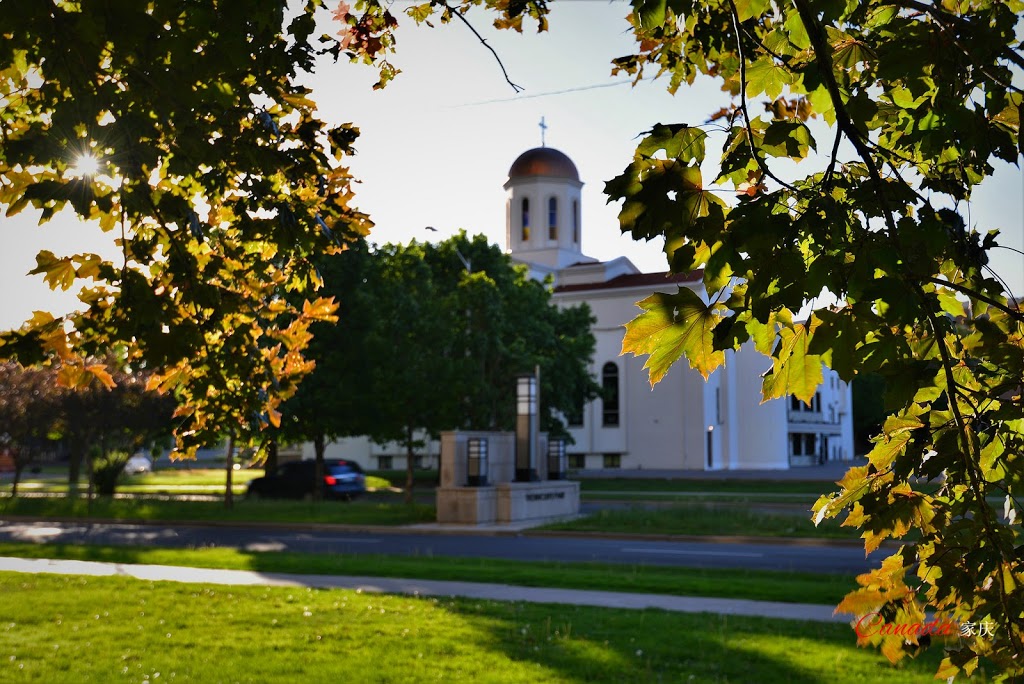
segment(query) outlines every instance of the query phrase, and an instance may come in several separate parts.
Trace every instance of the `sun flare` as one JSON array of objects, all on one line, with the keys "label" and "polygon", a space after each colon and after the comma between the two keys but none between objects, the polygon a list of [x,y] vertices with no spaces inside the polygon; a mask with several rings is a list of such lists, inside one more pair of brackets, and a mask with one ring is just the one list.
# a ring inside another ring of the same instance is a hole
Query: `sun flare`
[{"label": "sun flare", "polygon": [[89,176],[93,175],[99,171],[99,160],[91,154],[82,154],[77,157],[72,167],[72,172],[78,176]]}]

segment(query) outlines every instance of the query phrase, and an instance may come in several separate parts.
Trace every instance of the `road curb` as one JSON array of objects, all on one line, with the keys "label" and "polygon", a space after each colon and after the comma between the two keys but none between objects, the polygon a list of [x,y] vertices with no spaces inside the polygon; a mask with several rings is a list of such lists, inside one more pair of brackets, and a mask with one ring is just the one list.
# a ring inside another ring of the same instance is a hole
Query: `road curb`
[{"label": "road curb", "polygon": [[[359,525],[336,523],[284,523],[278,522],[153,520],[60,517],[0,516],[0,521],[27,523],[44,523],[48,522],[71,524],[133,525],[169,527],[198,527],[264,529],[384,534],[406,534],[480,536],[523,536],[678,542],[698,542],[728,544],[763,544],[793,546],[840,547],[859,547],[864,544],[862,540],[800,537],[776,537],[741,535],[694,535],[632,534],[585,531],[523,529],[468,529],[462,526],[456,526],[450,529],[439,525],[425,524],[399,526]],[[902,545],[897,542],[886,541],[881,548],[897,549]]]}]

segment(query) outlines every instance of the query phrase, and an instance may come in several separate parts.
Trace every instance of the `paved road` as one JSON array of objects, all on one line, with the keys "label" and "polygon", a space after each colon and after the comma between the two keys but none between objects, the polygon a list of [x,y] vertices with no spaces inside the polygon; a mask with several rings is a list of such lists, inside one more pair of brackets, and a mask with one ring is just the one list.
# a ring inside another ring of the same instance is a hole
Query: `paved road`
[{"label": "paved road", "polygon": [[872,557],[873,563],[866,560],[861,547],[759,543],[730,543],[694,541],[664,541],[533,535],[495,535],[428,533],[413,533],[406,531],[371,532],[336,530],[299,530],[220,526],[163,526],[128,524],[30,522],[0,522],[0,540],[42,543],[87,543],[91,544],[185,548],[212,546],[229,547],[252,551],[290,551],[347,554],[377,554],[423,556],[483,557],[519,560],[584,561],[710,568],[738,568],[835,573],[859,573],[878,563],[880,558]]}]

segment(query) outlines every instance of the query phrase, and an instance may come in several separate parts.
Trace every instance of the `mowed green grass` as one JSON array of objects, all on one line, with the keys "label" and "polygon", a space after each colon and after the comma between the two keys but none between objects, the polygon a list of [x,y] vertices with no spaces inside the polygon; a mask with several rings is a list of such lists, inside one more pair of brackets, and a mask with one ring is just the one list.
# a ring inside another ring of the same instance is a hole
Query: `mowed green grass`
[{"label": "mowed green grass", "polygon": [[498,583],[511,585],[745,599],[835,605],[857,585],[852,575],[822,574],[734,569],[680,568],[659,566],[580,562],[530,562],[496,559],[299,553],[295,552],[256,552],[226,548],[179,549],[0,542],[0,556],[111,562],[123,564],[147,564],[305,574],[371,576]]},{"label": "mowed green grass", "polygon": [[571,521],[549,525],[546,529],[570,531],[601,532],[623,534],[697,535],[744,535],[764,537],[811,537],[841,539],[859,539],[859,530],[841,526],[841,518],[826,520],[817,526],[813,524],[809,510],[804,516],[782,513],[774,514],[743,505],[704,503],[674,503],[654,508],[639,506],[601,510],[592,515]]},{"label": "mowed green grass", "polygon": [[227,509],[221,501],[203,501],[97,498],[92,503],[91,510],[86,499],[52,498],[0,498],[0,515],[46,518],[95,518],[120,520],[222,522],[269,522],[303,524],[309,523],[367,525],[400,525],[434,521],[436,516],[434,507],[430,505],[381,502],[363,498],[351,502],[337,501],[314,502],[279,500],[237,500],[233,508]]},{"label": "mowed green grass", "polygon": [[624,478],[589,478],[580,480],[581,492],[606,492],[610,491],[643,493],[648,492],[712,492],[748,494],[764,493],[787,494],[805,494],[812,498],[822,494],[835,491],[839,488],[832,481],[777,480],[754,480],[656,479]]},{"label": "mowed green grass", "polygon": [[[126,474],[121,477],[118,491],[124,493],[214,494],[223,492],[226,482],[226,474],[224,468],[190,468],[179,466],[160,468],[149,473]],[[18,486],[28,491],[56,492],[67,492],[66,470],[55,472],[53,468],[47,468],[38,475],[27,473]],[[237,494],[244,493],[249,482],[264,475],[264,470],[260,468],[232,471],[233,491]],[[392,480],[369,473],[365,476],[368,490],[392,489]],[[83,490],[87,484],[83,481],[79,485],[79,491]]]},{"label": "mowed green grass", "polygon": [[856,648],[850,626],[756,618],[466,600],[382,596],[341,590],[193,585],[108,578],[0,573],[0,682],[317,682],[340,681],[367,682],[750,682],[794,684],[929,681],[942,654],[936,650],[894,669],[875,651]]}]

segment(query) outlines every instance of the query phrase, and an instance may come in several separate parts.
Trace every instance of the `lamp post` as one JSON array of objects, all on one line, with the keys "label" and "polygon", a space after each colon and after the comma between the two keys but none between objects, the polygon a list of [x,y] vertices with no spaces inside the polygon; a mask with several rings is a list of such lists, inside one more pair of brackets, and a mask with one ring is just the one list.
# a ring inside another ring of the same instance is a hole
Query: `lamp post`
[{"label": "lamp post", "polygon": [[548,460],[548,480],[562,480],[566,478],[567,468],[566,440],[559,438],[549,439],[547,452]]},{"label": "lamp post", "polygon": [[467,443],[468,454],[467,465],[467,484],[470,486],[487,486],[488,458],[488,442],[486,438],[470,438]]},{"label": "lamp post", "polygon": [[714,425],[708,425],[707,430],[707,468],[709,469],[713,468],[713,437]]},{"label": "lamp post", "polygon": [[516,443],[515,466],[515,482],[529,482],[538,480],[535,469],[537,445],[538,402],[539,404],[538,380],[535,373],[516,376]]}]

